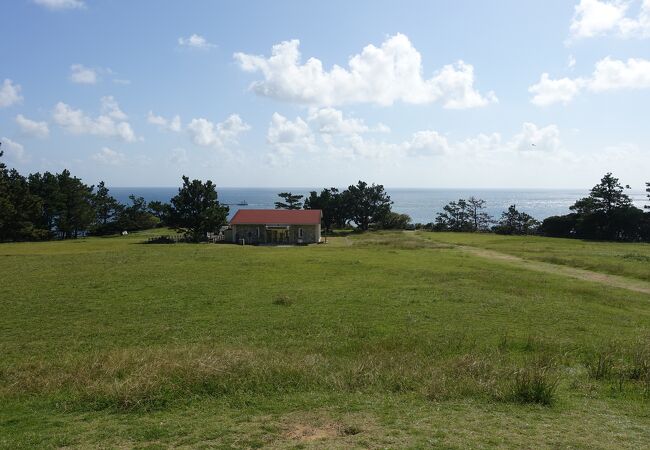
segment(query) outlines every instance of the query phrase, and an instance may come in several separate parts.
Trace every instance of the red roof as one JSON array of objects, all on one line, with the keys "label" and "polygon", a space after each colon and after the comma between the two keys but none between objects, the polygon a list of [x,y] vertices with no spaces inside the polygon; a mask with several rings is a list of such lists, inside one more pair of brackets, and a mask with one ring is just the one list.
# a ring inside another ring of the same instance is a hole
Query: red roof
[{"label": "red roof", "polygon": [[230,225],[247,224],[263,224],[286,225],[314,225],[321,223],[322,210],[296,210],[274,209],[239,209],[230,221]]}]

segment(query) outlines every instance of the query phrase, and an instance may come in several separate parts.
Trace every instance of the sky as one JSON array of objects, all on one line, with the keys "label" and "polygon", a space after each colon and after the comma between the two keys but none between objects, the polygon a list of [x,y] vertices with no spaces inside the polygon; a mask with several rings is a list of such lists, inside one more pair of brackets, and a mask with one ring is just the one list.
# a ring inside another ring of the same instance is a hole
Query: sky
[{"label": "sky", "polygon": [[0,49],[0,135],[5,163],[24,172],[69,170],[91,185],[103,180],[110,186],[177,186],[182,175],[212,181],[223,187],[347,186],[360,179],[393,187],[466,188],[590,188],[608,170],[638,191],[650,177],[650,0],[426,1],[191,1],[7,0],[0,3],[3,22]]}]

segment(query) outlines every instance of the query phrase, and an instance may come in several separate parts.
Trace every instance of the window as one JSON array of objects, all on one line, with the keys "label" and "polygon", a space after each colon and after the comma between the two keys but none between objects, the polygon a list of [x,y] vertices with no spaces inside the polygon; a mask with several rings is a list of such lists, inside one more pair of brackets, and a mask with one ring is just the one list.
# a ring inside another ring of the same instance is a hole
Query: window
[{"label": "window", "polygon": [[298,237],[302,239],[303,237],[303,229],[301,228],[299,228],[298,233]]}]

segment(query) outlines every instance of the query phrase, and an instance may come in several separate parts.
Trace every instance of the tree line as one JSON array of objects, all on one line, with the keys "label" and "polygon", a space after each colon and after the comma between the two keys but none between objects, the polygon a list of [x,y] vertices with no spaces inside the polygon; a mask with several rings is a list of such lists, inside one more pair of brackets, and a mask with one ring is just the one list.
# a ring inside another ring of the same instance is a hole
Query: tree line
[{"label": "tree line", "polygon": [[[191,180],[183,175],[182,185],[169,203],[156,201],[146,202],[144,198],[130,195],[128,204],[122,204],[113,197],[103,181],[96,186],[86,184],[67,170],[57,173],[44,172],[24,176],[14,169],[8,169],[2,161],[3,154],[0,149],[0,242],[75,238],[84,235],[105,235],[164,226],[174,228],[188,240],[199,241],[227,224],[229,208],[219,202],[215,185],[210,181]],[[392,211],[392,201],[382,185],[361,181],[342,190],[333,187],[311,192],[306,196],[285,192],[280,193],[274,207],[285,209],[322,209],[322,225],[326,232],[355,226],[358,230],[423,228],[434,231],[478,232],[525,235],[534,234],[556,237],[627,241],[650,241],[650,213],[635,207],[618,179],[608,172],[585,198],[577,200],[566,215],[548,217],[541,222],[512,205],[496,220],[486,212],[486,201],[473,197],[449,202],[430,224],[412,224],[410,216]],[[650,183],[645,184],[650,199]]]},{"label": "tree line", "polygon": [[[511,205],[496,219],[487,213],[485,200],[474,197],[449,202],[436,216],[434,222],[426,224],[412,224],[410,216],[391,211],[392,201],[382,185],[369,184],[361,181],[342,191],[336,188],[326,188],[320,191],[311,191],[307,197],[289,192],[278,193],[281,200],[275,202],[275,208],[288,209],[321,209],[323,213],[322,225],[327,232],[352,226],[364,231],[371,229],[401,229],[414,228],[435,231],[470,232],[489,232],[514,235],[541,235],[555,237],[569,237],[587,239],[629,241],[650,241],[650,213],[634,206],[625,191],[629,186],[623,186],[611,173],[607,173],[585,198],[579,199],[570,208],[571,214],[549,217],[540,222],[530,215],[517,209],[516,205]],[[645,187],[650,201],[650,181]]]},{"label": "tree line", "polygon": [[183,183],[176,196],[168,203],[156,201],[146,202],[144,198],[131,195],[128,204],[122,204],[113,197],[103,181],[96,186],[86,184],[67,170],[57,173],[35,173],[24,176],[15,169],[8,169],[1,159],[4,154],[0,150],[0,242],[46,240],[57,238],[66,239],[87,235],[104,235],[148,229],[160,226],[166,226],[174,228],[189,240],[199,241],[209,232],[214,232],[227,223],[229,207],[219,204],[215,185],[211,181],[203,182],[183,177]]}]

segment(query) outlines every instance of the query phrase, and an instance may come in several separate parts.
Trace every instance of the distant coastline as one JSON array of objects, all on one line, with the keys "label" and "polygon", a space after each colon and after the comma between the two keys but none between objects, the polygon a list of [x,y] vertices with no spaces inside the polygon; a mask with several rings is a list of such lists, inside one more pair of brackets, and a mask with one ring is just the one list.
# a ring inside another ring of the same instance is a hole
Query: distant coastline
[{"label": "distant coastline", "polygon": [[[436,213],[448,202],[473,195],[486,200],[486,211],[497,218],[510,204],[516,204],[519,209],[540,220],[553,215],[566,214],[577,199],[588,195],[589,189],[504,189],[492,188],[470,189],[436,188],[386,188],[387,193],[392,197],[394,211],[410,215],[414,223],[427,223],[433,221]],[[238,209],[273,208],[277,199],[277,193],[288,190],[294,193],[306,195],[312,190],[320,190],[322,187],[260,188],[239,188],[226,187],[217,189],[221,203],[231,204],[230,209],[231,217]],[[110,187],[111,194],[120,202],[127,203],[131,194],[142,197],[147,201],[160,201],[167,202],[178,192],[178,187]],[[646,193],[641,190],[632,190],[627,192],[638,207],[643,207],[647,200]],[[236,205],[244,201],[248,202],[246,206]]]}]

